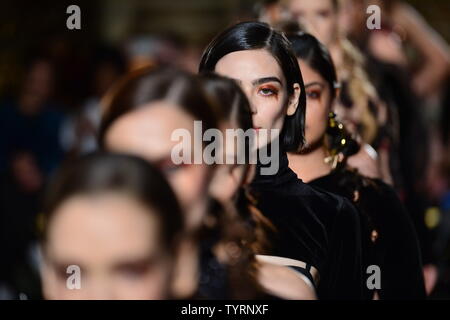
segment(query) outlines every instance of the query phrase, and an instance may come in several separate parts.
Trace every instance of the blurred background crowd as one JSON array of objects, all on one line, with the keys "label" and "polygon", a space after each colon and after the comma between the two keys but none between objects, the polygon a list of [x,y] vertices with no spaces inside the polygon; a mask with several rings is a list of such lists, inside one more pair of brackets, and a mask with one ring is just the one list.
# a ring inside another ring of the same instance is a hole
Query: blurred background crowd
[{"label": "blurred background crowd", "polygon": [[[35,250],[35,222],[40,210],[42,192],[52,172],[64,161],[97,149],[96,135],[101,116],[99,103],[102,96],[121,75],[143,66],[172,65],[196,73],[203,49],[218,32],[239,21],[258,20],[275,25],[283,24],[285,18],[296,19],[329,48],[341,78],[352,72],[360,83],[370,83],[370,87],[361,89],[372,99],[366,114],[351,117],[349,123],[363,128],[361,139],[377,151],[381,178],[394,186],[412,216],[419,237],[428,294],[435,299],[450,299],[450,72],[450,54],[448,48],[450,37],[450,2],[446,0],[421,1],[417,0],[402,1],[340,0],[337,27],[326,23],[329,13],[319,11],[316,17],[300,14],[284,0],[154,0],[42,1],[5,0],[0,3],[0,299],[7,298],[12,287],[29,299],[40,297]],[[66,7],[76,3],[81,9],[81,30],[68,30],[66,26]],[[381,7],[381,30],[368,30],[366,9],[372,3]],[[349,108],[345,93],[359,88],[352,88],[352,81],[347,81],[340,99],[343,108]]]}]

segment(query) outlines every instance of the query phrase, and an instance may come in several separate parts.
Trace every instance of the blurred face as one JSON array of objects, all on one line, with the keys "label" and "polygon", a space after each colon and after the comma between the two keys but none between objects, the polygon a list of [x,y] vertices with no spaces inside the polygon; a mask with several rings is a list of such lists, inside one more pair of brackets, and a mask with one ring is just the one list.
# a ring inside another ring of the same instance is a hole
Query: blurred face
[{"label": "blurred face", "polygon": [[341,98],[336,100],[333,106],[335,112],[338,120],[344,124],[346,129],[352,134],[356,134],[359,132],[361,123],[363,118],[363,114],[362,110],[354,101],[349,98],[343,98],[344,96],[346,97],[350,94],[348,92],[349,90],[347,86],[346,86],[341,89],[340,96]]},{"label": "blurred face", "polygon": [[[229,163],[228,165],[226,160],[225,163],[217,165],[213,175],[209,190],[212,197],[213,197],[224,205],[229,205],[240,187],[248,181],[252,181],[249,177],[250,173],[249,167],[254,165],[238,164],[238,158],[237,156],[239,147],[241,152],[245,147],[245,145],[236,143],[228,143],[227,139],[225,139],[224,144],[219,152],[223,152],[224,156],[224,159],[230,159]],[[223,135],[226,136],[225,129],[235,129],[229,122],[221,126]]]},{"label": "blurred face", "polygon": [[337,13],[333,5],[332,0],[290,0],[288,3],[288,8],[293,17],[310,33],[317,38],[326,46],[330,46],[336,38],[337,22],[338,18]]},{"label": "blurred face", "polygon": [[[255,129],[282,129],[286,115],[291,115],[295,113],[297,106],[298,97],[300,93],[299,84],[294,84],[294,97],[289,97],[287,91],[287,84],[281,68],[273,56],[267,51],[263,49],[256,50],[248,50],[233,52],[226,55],[219,60],[216,66],[215,71],[219,74],[236,80],[239,84],[248,98],[253,115],[252,116],[253,124]],[[276,137],[271,136],[272,140]]]},{"label": "blurred face", "polygon": [[323,141],[324,136],[325,136],[328,123],[328,115],[331,110],[331,97],[329,85],[321,76],[321,75],[314,70],[306,63],[302,60],[299,61],[300,66],[305,83],[305,87],[307,99],[306,116],[305,123],[306,149],[310,146],[316,145],[319,142]]},{"label": "blurred face", "polygon": [[[126,153],[139,156],[148,160],[159,167],[166,176],[187,215],[186,220],[188,228],[195,228],[200,225],[204,217],[204,208],[206,200],[206,195],[209,181],[210,169],[207,164],[189,164],[175,165],[171,159],[172,149],[180,142],[171,140],[172,133],[177,129],[183,128],[191,132],[191,137],[194,137],[194,119],[170,103],[161,101],[153,103],[124,115],[115,121],[107,132],[105,139],[108,150],[117,152]],[[196,143],[192,139],[191,146],[201,148],[201,140]]]},{"label": "blurred face", "polygon": [[25,79],[23,88],[22,93],[22,100],[28,107],[32,107],[34,111],[50,96],[53,90],[53,71],[52,67],[48,62],[44,61],[38,61],[33,64],[28,74]]},{"label": "blurred face", "polygon": [[339,4],[339,11],[338,15],[340,32],[341,30],[345,35],[350,36],[357,36],[369,30],[365,27],[366,13],[366,9],[367,5],[364,0],[341,0]]},{"label": "blurred face", "polygon": [[[69,198],[58,208],[50,222],[47,241],[44,246],[44,263],[42,274],[44,295],[46,299],[166,299],[172,267],[172,261],[167,251],[160,242],[159,223],[154,215],[148,209],[132,198],[123,194],[106,194],[88,196],[82,195]],[[75,272],[66,270],[71,264],[79,267],[80,289],[74,289],[67,285],[69,278]]]}]

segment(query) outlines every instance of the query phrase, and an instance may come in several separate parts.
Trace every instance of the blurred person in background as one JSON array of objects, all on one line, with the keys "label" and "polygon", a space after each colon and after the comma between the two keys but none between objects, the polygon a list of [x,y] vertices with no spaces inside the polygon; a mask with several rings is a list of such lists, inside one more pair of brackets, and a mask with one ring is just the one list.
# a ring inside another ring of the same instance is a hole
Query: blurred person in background
[{"label": "blurred person in background", "polygon": [[[381,95],[388,99],[398,113],[399,131],[399,140],[400,178],[396,186],[402,193],[408,207],[413,216],[419,233],[426,266],[427,291],[431,292],[437,278],[436,259],[443,253],[433,247],[433,239],[438,231],[438,224],[433,221],[442,198],[448,188],[446,183],[445,162],[445,127],[439,125],[446,116],[446,108],[443,96],[448,89],[450,60],[448,44],[411,5],[404,1],[379,1],[345,0],[340,15],[341,24],[350,38],[367,56],[367,66],[372,79]],[[366,20],[365,7],[374,4],[381,8],[381,29],[370,30],[365,27]]]},{"label": "blurred person in background", "polygon": [[[44,299],[70,299],[107,300],[122,299],[168,299],[173,297],[171,292],[174,270],[183,237],[183,215],[175,195],[161,173],[146,161],[136,157],[101,153],[86,156],[68,164],[60,170],[49,188],[44,209],[41,248],[43,258],[41,272]],[[70,282],[72,271],[69,266],[77,266],[79,273],[72,275],[80,278]],[[68,283],[80,286],[74,288],[68,287]]]},{"label": "blurred person in background", "polygon": [[64,156],[64,152],[60,142],[60,134],[64,116],[59,105],[52,99],[55,89],[55,73],[51,62],[43,57],[34,57],[28,65],[19,95],[14,99],[3,101],[0,106],[0,169],[1,207],[0,242],[3,249],[3,255],[1,261],[2,275],[13,289],[27,294],[31,298],[36,296],[36,283],[34,279],[32,252],[31,247],[35,240],[34,223],[39,206],[40,194],[50,173],[59,165]]},{"label": "blurred person in background", "polygon": [[[317,37],[329,50],[335,63],[339,81],[342,88],[340,96],[336,101],[336,115],[346,126],[351,133],[357,135],[363,146],[358,153],[348,159],[348,164],[359,169],[364,175],[375,178],[380,178],[389,184],[393,184],[390,166],[390,154],[389,137],[381,127],[387,125],[388,115],[387,106],[378,96],[364,69],[364,59],[360,52],[344,37],[339,28],[339,4],[338,0],[284,0],[280,3],[289,11],[291,18],[295,20],[301,28]],[[388,144],[388,149],[380,147]]]},{"label": "blurred person in background", "polygon": [[[224,211],[220,204],[208,195],[208,191],[215,167],[204,162],[175,164],[172,159],[172,149],[181,143],[171,138],[174,131],[181,129],[190,133],[190,150],[183,150],[191,160],[198,151],[201,156],[208,143],[194,132],[194,120],[201,120],[202,130],[219,127],[213,108],[205,96],[199,80],[191,74],[167,68],[137,70],[123,78],[104,98],[104,107],[99,137],[101,148],[140,156],[153,163],[164,173],[176,194],[183,209],[186,232],[192,236],[193,241],[186,241],[183,245],[189,249],[177,274],[176,291],[179,297],[197,297],[210,299],[241,298],[253,298],[259,289],[256,283],[256,265],[250,249],[244,245],[246,237],[245,230],[237,216],[231,216]],[[189,276],[194,271],[195,277]]]},{"label": "blurred person in background", "polygon": [[100,100],[110,87],[125,71],[125,60],[117,49],[111,48],[101,48],[96,53],[94,57],[92,76],[88,77],[91,79],[91,94],[78,111],[69,118],[65,123],[62,130],[62,142],[67,153],[74,156],[91,152],[97,150],[97,133],[101,118]]}]

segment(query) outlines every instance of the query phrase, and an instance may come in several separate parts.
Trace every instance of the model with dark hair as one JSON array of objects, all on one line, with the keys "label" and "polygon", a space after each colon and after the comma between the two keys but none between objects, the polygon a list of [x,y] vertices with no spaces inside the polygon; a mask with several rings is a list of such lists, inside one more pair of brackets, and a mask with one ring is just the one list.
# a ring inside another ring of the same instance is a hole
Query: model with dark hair
[{"label": "model with dark hair", "polygon": [[344,126],[335,120],[333,110],[333,103],[338,92],[337,77],[331,57],[326,48],[312,35],[304,33],[288,35],[304,76],[307,98],[306,121],[306,145],[299,153],[289,153],[289,164],[301,179],[310,184],[345,197],[352,201],[361,213],[362,231],[363,270],[367,270],[369,266],[379,266],[381,273],[381,288],[371,290],[365,286],[365,297],[370,300],[375,296],[382,299],[416,299],[425,297],[425,292],[418,241],[410,218],[392,187],[379,180],[364,177],[354,170],[350,170],[346,165],[346,158],[356,151],[355,143],[346,132]]},{"label": "model with dark hair", "polygon": [[[171,283],[183,231],[183,216],[176,197],[161,173],[147,162],[132,156],[105,154],[92,154],[69,164],[61,169],[50,186],[44,209],[41,245],[44,261],[41,271],[44,297],[50,299],[164,299],[171,298]],[[81,285],[75,289],[67,286],[70,275],[80,277],[73,281],[73,285]]]},{"label": "model with dark hair", "polygon": [[256,175],[251,185],[251,190],[256,195],[258,208],[278,230],[270,234],[270,241],[272,248],[270,255],[265,255],[265,261],[295,266],[317,285],[319,298],[344,299],[352,298],[357,299],[362,296],[361,275],[360,233],[358,214],[347,199],[314,189],[303,183],[289,167],[286,152],[299,150],[303,145],[304,135],[305,90],[298,63],[285,36],[264,23],[254,22],[243,22],[229,28],[220,34],[208,45],[202,57],[199,69],[200,73],[215,72],[233,79],[238,82],[249,100],[255,129],[280,130],[279,136],[271,137],[271,142],[266,146],[259,145],[260,151],[265,148],[270,150],[276,138],[280,140],[279,169],[274,175],[263,175],[261,162],[257,167]]}]

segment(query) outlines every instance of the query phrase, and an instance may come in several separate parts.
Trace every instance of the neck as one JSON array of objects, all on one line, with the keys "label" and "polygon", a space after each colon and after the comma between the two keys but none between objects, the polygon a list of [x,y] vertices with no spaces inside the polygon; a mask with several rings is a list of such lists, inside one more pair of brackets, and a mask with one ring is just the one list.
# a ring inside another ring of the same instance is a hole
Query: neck
[{"label": "neck", "polygon": [[316,148],[305,153],[300,154],[298,153],[288,153],[289,164],[290,168],[295,172],[300,179],[307,183],[315,179],[328,174],[331,172],[331,167],[323,161],[327,155],[325,150],[322,144]]}]

